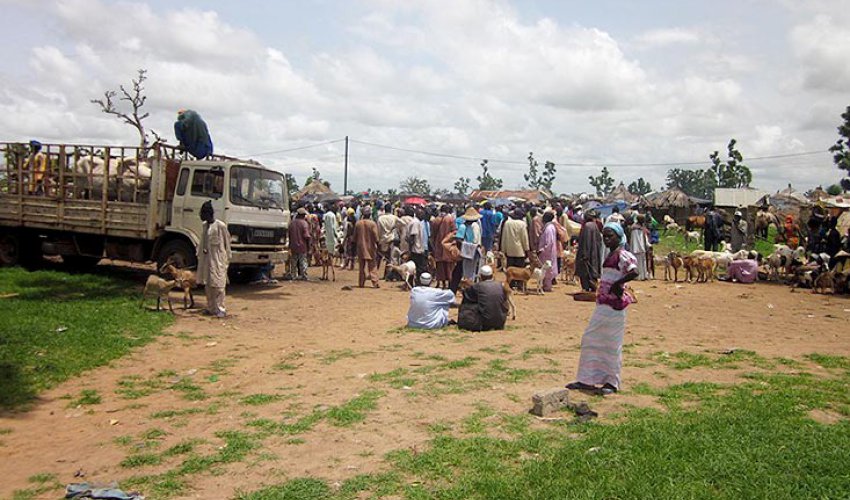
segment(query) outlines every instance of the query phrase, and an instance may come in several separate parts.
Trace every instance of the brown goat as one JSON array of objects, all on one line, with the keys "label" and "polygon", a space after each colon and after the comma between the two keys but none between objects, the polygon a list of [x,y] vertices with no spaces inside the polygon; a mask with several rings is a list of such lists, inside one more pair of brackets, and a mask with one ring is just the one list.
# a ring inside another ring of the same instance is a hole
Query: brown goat
[{"label": "brown goat", "polygon": [[194,300],[192,290],[197,284],[197,279],[194,271],[186,269],[179,269],[170,262],[166,262],[160,270],[161,274],[171,276],[175,281],[177,286],[183,290],[183,297],[184,309],[189,309],[194,307]]}]

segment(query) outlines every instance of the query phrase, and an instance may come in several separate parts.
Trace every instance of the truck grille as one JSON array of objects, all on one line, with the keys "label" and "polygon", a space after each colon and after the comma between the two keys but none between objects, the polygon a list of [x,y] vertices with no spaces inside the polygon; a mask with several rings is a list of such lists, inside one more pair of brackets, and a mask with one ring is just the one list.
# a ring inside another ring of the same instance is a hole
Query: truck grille
[{"label": "truck grille", "polygon": [[229,225],[228,229],[231,234],[239,237],[239,243],[245,244],[264,245],[276,245],[280,243],[285,231],[283,228],[258,228],[239,225]]}]

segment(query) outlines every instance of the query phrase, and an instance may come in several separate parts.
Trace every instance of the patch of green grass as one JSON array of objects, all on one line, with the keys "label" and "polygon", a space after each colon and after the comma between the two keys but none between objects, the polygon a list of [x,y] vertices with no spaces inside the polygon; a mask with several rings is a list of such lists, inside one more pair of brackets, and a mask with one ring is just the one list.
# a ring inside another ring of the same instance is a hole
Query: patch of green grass
[{"label": "patch of green grass", "polygon": [[208,396],[202,388],[196,384],[188,377],[184,377],[170,387],[173,389],[182,392],[182,398],[191,401],[196,401],[208,399]]},{"label": "patch of green grass", "polygon": [[7,295],[0,303],[0,329],[3,347],[0,351],[0,408],[14,408],[29,402],[40,392],[83,372],[106,364],[149,342],[173,321],[171,315],[153,313],[139,308],[140,285],[123,279],[91,274],[70,274],[53,271],[28,272],[19,268],[2,268],[0,272],[0,294]]},{"label": "patch of green grass", "polygon": [[534,347],[525,350],[519,358],[523,360],[527,360],[536,355],[545,354],[552,354],[553,350],[549,348],[543,347]]},{"label": "patch of green grass", "polygon": [[10,428],[0,428],[0,435],[7,435],[12,433],[14,431]]},{"label": "patch of green grass", "polygon": [[68,406],[72,407],[90,405],[96,405],[102,403],[102,398],[96,390],[88,389],[83,389],[77,399],[71,401]]},{"label": "patch of green grass", "polygon": [[837,368],[846,370],[850,370],[850,358],[842,356],[827,355],[823,354],[814,353],[803,356],[807,359],[825,368]]},{"label": "patch of green grass", "polygon": [[140,434],[143,440],[158,440],[166,436],[168,433],[161,429],[157,428],[152,428]]},{"label": "patch of green grass", "polygon": [[273,369],[277,371],[292,371],[296,370],[299,366],[286,362],[281,362],[272,366]]},{"label": "patch of green grass", "polygon": [[263,394],[257,393],[259,394],[253,394],[242,398],[240,402],[245,405],[256,406],[260,406],[269,404],[283,399],[284,398],[280,395]]},{"label": "patch of green grass", "polygon": [[[850,422],[822,426],[808,418],[808,410],[848,401],[847,377],[827,381],[799,375],[766,375],[759,372],[751,383],[722,388],[712,384],[690,384],[654,390],[660,394],[695,401],[693,406],[676,406],[665,412],[643,409],[629,412],[621,423],[604,425],[593,423],[574,427],[578,434],[567,435],[548,429],[517,429],[516,438],[504,439],[483,436],[484,412],[480,410],[465,422],[475,432],[467,438],[441,434],[432,439],[430,450],[404,450],[388,454],[392,472],[405,476],[407,485],[417,485],[419,492],[413,498],[463,498],[565,498],[565,492],[580,492],[579,498],[843,498],[850,489],[850,456],[845,452],[850,443]],[[639,392],[650,391],[649,386],[641,386]]]},{"label": "patch of green grass", "polygon": [[171,447],[164,451],[161,455],[164,458],[166,458],[192,453],[197,445],[204,441],[197,439],[188,439],[190,440],[185,440]]},{"label": "patch of green grass", "polygon": [[200,408],[185,408],[187,409],[173,410],[164,410],[157,412],[151,414],[150,417],[154,419],[168,419],[176,417],[184,416],[203,413],[205,411]]},{"label": "patch of green grass", "polygon": [[236,498],[239,500],[322,500],[331,498],[332,491],[326,482],[318,479],[310,478],[293,479],[281,485],[266,488],[250,493],[238,492]]},{"label": "patch of green grass", "polygon": [[180,495],[186,492],[188,488],[186,481],[173,471],[170,471],[166,473],[157,475],[134,476],[120,482],[121,486],[124,490],[139,490],[144,492],[147,498],[165,499]]},{"label": "patch of green grass", "polygon": [[386,394],[382,391],[372,390],[367,390],[340,406],[331,408],[326,412],[326,416],[329,422],[334,426],[343,427],[365,420],[366,412],[377,408],[377,401]]},{"label": "patch of green grass", "polygon": [[484,420],[496,414],[493,409],[485,405],[479,405],[476,411],[462,420],[462,428],[465,433],[470,434],[482,433],[487,430],[487,426]]},{"label": "patch of green grass", "polygon": [[467,357],[458,360],[454,360],[442,363],[439,368],[448,370],[452,370],[470,367],[475,364],[475,363],[480,358],[467,356]]},{"label": "patch of green grass", "polygon": [[656,361],[677,370],[683,370],[698,367],[704,367],[712,365],[711,358],[703,354],[695,354],[682,351],[674,353],[660,352],[655,354],[652,358]]},{"label": "patch of green grass", "polygon": [[12,500],[32,500],[44,498],[46,493],[63,488],[63,486],[57,479],[56,474],[50,473],[40,473],[29,477],[26,481],[37,486],[22,490],[13,491]]},{"label": "patch of green grass", "polygon": [[361,355],[366,354],[365,352],[361,353],[354,352],[353,350],[346,348],[347,349],[336,350],[332,350],[325,354],[320,358],[320,363],[327,365],[332,364],[342,359],[351,358],[355,358]]},{"label": "patch of green grass", "polygon": [[153,453],[142,453],[138,454],[130,455],[120,462],[120,466],[127,468],[135,468],[154,465],[158,465],[162,462],[162,458],[160,455]]},{"label": "patch of green grass", "polygon": [[417,379],[409,375],[409,370],[402,368],[398,368],[389,372],[378,374],[373,374],[369,375],[368,379],[373,382],[387,382],[389,386],[398,389],[405,387],[412,387],[416,384]]}]

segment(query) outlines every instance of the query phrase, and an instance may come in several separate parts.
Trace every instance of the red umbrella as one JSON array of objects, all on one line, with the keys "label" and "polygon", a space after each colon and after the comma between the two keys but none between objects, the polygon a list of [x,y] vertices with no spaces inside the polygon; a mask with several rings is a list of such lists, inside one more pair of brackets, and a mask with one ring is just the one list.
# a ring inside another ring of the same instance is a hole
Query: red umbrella
[{"label": "red umbrella", "polygon": [[405,205],[406,204],[415,205],[423,205],[428,204],[426,200],[420,197],[409,197],[404,200]]}]

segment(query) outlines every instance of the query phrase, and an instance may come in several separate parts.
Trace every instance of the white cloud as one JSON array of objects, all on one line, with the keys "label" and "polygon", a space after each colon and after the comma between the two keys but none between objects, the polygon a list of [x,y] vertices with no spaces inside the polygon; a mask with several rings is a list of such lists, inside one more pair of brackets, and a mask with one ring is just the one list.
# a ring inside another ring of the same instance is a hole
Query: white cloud
[{"label": "white cloud", "polygon": [[651,48],[664,47],[669,45],[698,44],[701,40],[701,35],[697,30],[678,27],[674,28],[654,29],[643,33],[637,36],[635,40],[638,46],[642,48]]},{"label": "white cloud", "polygon": [[803,66],[804,87],[813,90],[824,90],[845,93],[850,86],[850,67],[847,63],[850,52],[850,17],[845,14],[832,15],[820,14],[810,21],[794,28],[791,33],[791,41],[795,55]]}]

